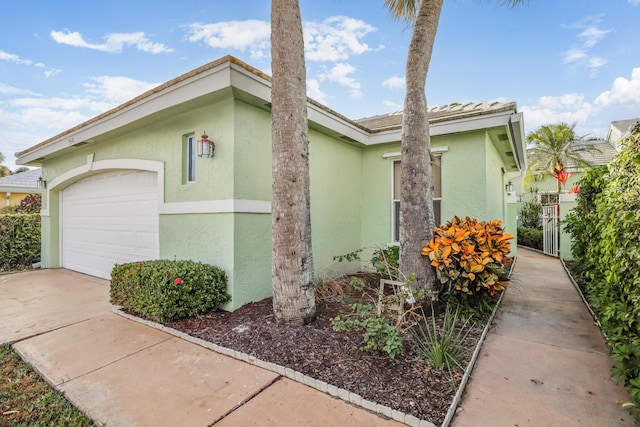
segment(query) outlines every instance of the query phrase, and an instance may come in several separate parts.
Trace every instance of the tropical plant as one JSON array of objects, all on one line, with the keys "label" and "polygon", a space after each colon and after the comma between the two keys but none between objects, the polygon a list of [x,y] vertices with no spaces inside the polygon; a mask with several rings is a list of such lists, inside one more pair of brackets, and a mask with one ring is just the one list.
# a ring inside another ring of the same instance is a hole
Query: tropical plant
[{"label": "tropical plant", "polygon": [[557,189],[559,194],[570,174],[566,169],[569,164],[586,170],[591,166],[583,157],[585,153],[592,153],[597,150],[594,145],[586,142],[582,136],[578,136],[575,131],[575,123],[571,125],[561,122],[562,123],[541,126],[527,135],[527,142],[533,145],[532,149],[528,151],[528,167],[524,182],[528,184],[534,176],[549,174],[557,179]]},{"label": "tropical plant", "polygon": [[306,99],[306,75],[301,17],[298,0],[273,0],[271,4],[272,88],[271,95],[272,119],[272,280],[274,313],[277,320],[284,323],[296,325],[306,324],[315,318],[315,297],[311,235],[307,108]]},{"label": "tropical plant", "polygon": [[465,298],[481,298],[486,295],[494,297],[509,284],[504,267],[511,261],[506,257],[510,251],[510,241],[514,236],[503,231],[500,220],[495,220],[490,222],[480,221],[467,217],[463,219],[455,217],[450,221],[436,229],[434,238],[420,252],[431,261],[431,265],[435,267],[438,279],[442,286],[441,295],[460,294]]}]

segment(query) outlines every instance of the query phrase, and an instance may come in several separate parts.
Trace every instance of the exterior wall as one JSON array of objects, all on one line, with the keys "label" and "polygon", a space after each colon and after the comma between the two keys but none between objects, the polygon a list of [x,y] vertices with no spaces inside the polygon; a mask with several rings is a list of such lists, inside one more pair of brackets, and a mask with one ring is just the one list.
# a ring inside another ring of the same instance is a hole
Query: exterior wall
[{"label": "exterior wall", "polygon": [[504,164],[488,135],[485,136],[485,153],[486,159],[485,163],[486,167],[485,175],[486,177],[485,181],[486,211],[482,217],[477,218],[488,221],[498,219],[504,222],[506,219],[506,195],[504,171]]},{"label": "exterior wall", "polygon": [[10,192],[0,192],[0,207],[11,206],[15,206],[19,205],[22,200],[27,196],[34,193]]},{"label": "exterior wall", "polygon": [[[361,247],[368,248],[379,247],[391,242],[392,238],[392,187],[393,159],[383,158],[383,154],[400,152],[400,142],[388,144],[383,144],[365,148],[362,153],[362,189],[361,224],[362,230]],[[363,259],[368,259],[369,254],[363,254]]]},{"label": "exterior wall", "polygon": [[332,257],[351,252],[361,247],[361,211],[363,186],[362,181],[362,149],[311,130],[310,135],[310,163],[311,213],[313,256],[315,275],[321,277],[333,276],[357,269],[358,266],[335,262]]},{"label": "exterior wall", "polygon": [[486,156],[485,132],[480,131],[460,134],[446,135],[432,139],[432,146],[448,146],[448,151],[442,154],[442,219],[444,223],[454,216],[464,217],[468,216],[480,219],[487,219],[487,199],[486,194],[487,176],[485,160]]}]

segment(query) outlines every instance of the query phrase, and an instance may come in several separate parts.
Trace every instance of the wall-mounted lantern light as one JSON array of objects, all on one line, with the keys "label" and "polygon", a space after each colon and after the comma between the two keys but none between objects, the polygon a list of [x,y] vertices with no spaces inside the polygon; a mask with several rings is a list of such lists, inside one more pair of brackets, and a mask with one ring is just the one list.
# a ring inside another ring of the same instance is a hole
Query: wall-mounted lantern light
[{"label": "wall-mounted lantern light", "polygon": [[215,144],[214,141],[208,139],[208,135],[204,131],[200,140],[197,141],[197,153],[199,157],[213,157],[215,148]]},{"label": "wall-mounted lantern light", "polygon": [[509,181],[505,186],[506,193],[507,192],[513,192],[513,185],[511,181]]},{"label": "wall-mounted lantern light", "polygon": [[37,181],[37,188],[43,190],[41,189],[46,189],[47,185],[46,179],[45,181],[43,178],[44,177],[39,177]]}]

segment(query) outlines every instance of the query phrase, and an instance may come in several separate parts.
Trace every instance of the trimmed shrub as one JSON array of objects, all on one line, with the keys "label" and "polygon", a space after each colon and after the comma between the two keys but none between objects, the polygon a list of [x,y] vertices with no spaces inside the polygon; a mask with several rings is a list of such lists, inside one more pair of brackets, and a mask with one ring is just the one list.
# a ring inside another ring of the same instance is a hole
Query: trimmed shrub
[{"label": "trimmed shrub", "polygon": [[517,228],[517,241],[518,245],[526,246],[534,249],[543,250],[543,231],[539,229],[534,228],[522,227]]},{"label": "trimmed shrub", "polygon": [[0,269],[5,271],[27,267],[29,267],[34,263],[40,261],[41,253],[41,245],[40,214],[0,214]]},{"label": "trimmed shrub", "polygon": [[230,296],[226,293],[227,287],[227,276],[223,270],[214,266],[192,261],[153,260],[120,264],[113,268],[111,274],[111,303],[122,306],[150,319],[161,322],[166,322],[182,318],[196,316],[216,309],[222,304],[230,300]]}]

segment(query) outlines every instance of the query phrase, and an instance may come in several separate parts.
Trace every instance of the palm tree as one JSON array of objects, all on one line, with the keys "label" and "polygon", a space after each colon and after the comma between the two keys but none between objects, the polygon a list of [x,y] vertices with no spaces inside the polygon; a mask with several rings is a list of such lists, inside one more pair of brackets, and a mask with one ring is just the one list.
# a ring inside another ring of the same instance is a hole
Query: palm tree
[{"label": "palm tree", "polygon": [[558,182],[558,194],[561,190],[561,175],[567,173],[566,168],[569,164],[586,169],[591,165],[582,157],[586,153],[592,153],[597,150],[593,145],[584,143],[584,137],[576,135],[575,128],[576,124],[569,125],[561,121],[561,123],[541,126],[527,135],[527,142],[534,145],[528,153],[528,167],[525,179],[527,184],[537,176],[548,173],[557,178]]},{"label": "palm tree", "polygon": [[4,154],[0,152],[0,178],[8,176],[13,174],[12,173],[8,166],[2,164],[5,160]]},{"label": "palm tree", "polygon": [[271,17],[272,89],[271,97],[272,109],[272,271],[273,309],[277,320],[288,324],[301,325],[310,322],[315,316],[315,290],[313,284],[313,269],[311,235],[308,147],[308,130],[306,96],[306,72],[304,60],[304,49],[300,8],[297,0],[272,0]]},{"label": "palm tree", "polygon": [[[385,0],[385,5],[395,18],[413,23],[412,35],[409,47],[406,65],[406,91],[404,104],[401,147],[402,158],[401,165],[400,239],[400,271],[415,279],[411,285],[414,289],[432,290],[435,277],[427,258],[421,255],[421,249],[433,236],[433,230],[435,225],[432,196],[432,174],[428,115],[425,87],[426,80],[441,11],[444,0]],[[513,6],[522,0],[510,0]]]}]

